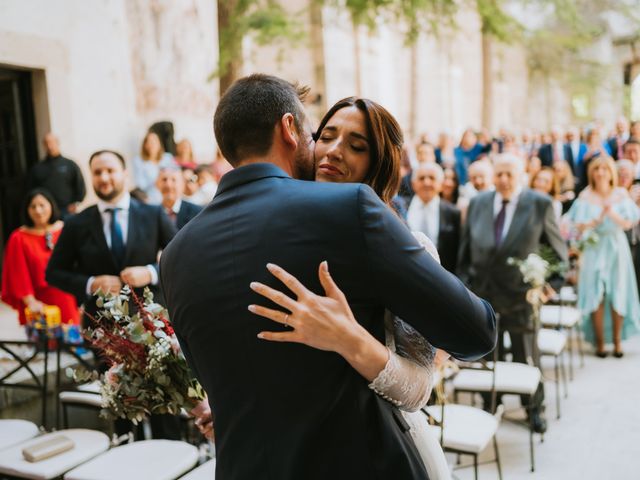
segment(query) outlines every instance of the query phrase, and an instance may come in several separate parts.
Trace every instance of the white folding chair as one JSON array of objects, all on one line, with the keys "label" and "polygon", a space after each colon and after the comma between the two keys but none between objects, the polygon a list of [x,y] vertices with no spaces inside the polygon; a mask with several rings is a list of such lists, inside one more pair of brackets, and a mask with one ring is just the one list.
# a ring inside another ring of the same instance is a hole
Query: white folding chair
[{"label": "white folding chair", "polygon": [[194,446],[182,441],[161,440],[145,440],[116,447],[86,463],[70,471],[64,476],[64,480],[174,480],[190,470],[198,463],[198,449]]},{"label": "white folding chair", "polygon": [[440,437],[443,450],[461,454],[473,455],[475,480],[478,480],[478,457],[492,441],[500,480],[502,479],[502,472],[496,435],[504,408],[501,404],[493,415],[481,409],[470,406],[456,404],[430,405],[424,410],[436,423],[436,428]]},{"label": "white folding chair", "polygon": [[538,330],[538,348],[541,356],[550,356],[554,357],[554,379],[556,391],[556,396],[557,418],[559,419],[561,415],[560,405],[561,401],[560,382],[560,376],[562,375],[563,382],[565,389],[565,399],[568,395],[568,391],[565,364],[562,356],[566,349],[567,341],[567,336],[564,331],[544,328]]},{"label": "white folding chair", "polygon": [[[563,299],[574,298],[570,293],[565,293],[564,297],[560,294],[555,299],[561,304],[557,305],[543,305],[540,309],[540,322],[542,327],[560,330],[567,330],[568,334],[569,368],[569,378],[573,381],[573,363],[574,349],[573,344],[577,343],[581,361],[579,366],[584,367],[584,346],[580,329],[582,318],[582,314],[580,310]],[[567,287],[572,291],[571,287]],[[565,290],[566,286],[561,291]]]},{"label": "white folding chair", "polygon": [[[46,480],[60,477],[66,472],[108,450],[109,446],[109,438],[103,433],[98,431],[85,429],[69,429],[43,435],[6,449],[0,452],[0,478],[3,474],[12,477],[39,480]],[[27,447],[35,445],[46,440],[61,435],[67,437],[74,443],[74,447],[70,450],[47,459],[32,463],[23,458],[22,450]]]},{"label": "white folding chair", "polygon": [[33,423],[25,420],[15,419],[0,419],[0,451],[21,443],[37,436],[39,431],[37,426]]}]

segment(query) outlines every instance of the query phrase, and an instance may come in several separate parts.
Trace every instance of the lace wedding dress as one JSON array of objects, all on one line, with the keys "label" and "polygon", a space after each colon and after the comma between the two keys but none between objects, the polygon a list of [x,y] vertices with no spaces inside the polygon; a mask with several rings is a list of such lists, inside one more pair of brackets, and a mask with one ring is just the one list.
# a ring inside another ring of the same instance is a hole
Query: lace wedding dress
[{"label": "lace wedding dress", "polygon": [[[385,367],[371,383],[369,387],[382,397],[398,407],[411,428],[410,433],[426,467],[430,480],[450,480],[451,476],[447,462],[439,442],[439,437],[436,429],[428,424],[427,417],[420,409],[425,406],[430,396],[433,384],[435,349],[412,327],[388,312],[385,321],[386,345],[389,350],[389,359]],[[431,241],[421,232],[413,232],[417,239],[434,258],[439,261],[437,250]]]}]

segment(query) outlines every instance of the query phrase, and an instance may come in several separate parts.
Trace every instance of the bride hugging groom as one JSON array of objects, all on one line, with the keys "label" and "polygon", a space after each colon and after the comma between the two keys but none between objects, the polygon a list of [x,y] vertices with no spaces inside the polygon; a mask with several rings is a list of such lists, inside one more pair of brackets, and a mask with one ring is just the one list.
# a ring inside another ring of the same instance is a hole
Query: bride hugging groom
[{"label": "bride hugging groom", "polygon": [[305,91],[279,78],[255,74],[237,81],[221,99],[214,117],[215,136],[223,154],[235,168],[223,177],[214,200],[174,238],[161,257],[160,276],[170,315],[188,362],[207,392],[215,420],[217,480],[404,479],[440,478],[443,456],[429,435],[424,416],[417,411],[428,399],[436,348],[461,359],[478,359],[492,350],[496,342],[495,317],[490,305],[470,292],[458,279],[439,265],[434,248],[425,237],[415,238],[394,210],[392,203],[400,182],[400,159],[403,137],[398,123],[382,106],[363,98],[345,98],[330,109],[313,136],[302,103]]}]

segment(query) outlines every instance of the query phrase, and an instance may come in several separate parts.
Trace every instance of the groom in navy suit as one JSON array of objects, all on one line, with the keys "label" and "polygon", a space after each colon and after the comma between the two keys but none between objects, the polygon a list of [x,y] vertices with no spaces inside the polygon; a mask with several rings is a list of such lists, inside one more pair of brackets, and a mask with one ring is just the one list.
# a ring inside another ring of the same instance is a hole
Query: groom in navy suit
[{"label": "groom in navy suit", "polygon": [[272,322],[249,312],[248,305],[265,302],[249,286],[252,281],[282,288],[265,267],[270,261],[283,267],[316,293],[323,291],[316,274],[320,261],[327,260],[333,276],[349,300],[355,318],[378,339],[384,342],[384,313],[387,308],[417,329],[429,342],[461,359],[477,359],[493,349],[496,341],[495,317],[490,305],[473,294],[453,275],[436,263],[399,219],[366,185],[305,182],[314,178],[313,143],[301,100],[304,92],[283,80],[265,75],[253,75],[237,81],[221,98],[213,123],[220,150],[235,168],[224,176],[213,201],[177,234],[161,256],[160,275],[171,319],[189,364],[206,390],[213,413],[217,453],[216,476],[219,480],[382,479],[422,480],[429,478],[399,410],[367,388],[367,382],[338,354],[314,349],[300,344],[263,342],[256,337],[260,331],[279,329]]}]

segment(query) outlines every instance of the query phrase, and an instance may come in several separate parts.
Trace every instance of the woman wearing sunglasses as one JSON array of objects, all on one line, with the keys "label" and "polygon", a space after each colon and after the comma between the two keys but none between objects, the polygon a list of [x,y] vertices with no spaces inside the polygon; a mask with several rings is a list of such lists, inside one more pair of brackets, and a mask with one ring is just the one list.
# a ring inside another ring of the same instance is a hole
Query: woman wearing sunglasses
[{"label": "woman wearing sunglasses", "polygon": [[28,192],[23,208],[24,224],[13,232],[10,236],[5,249],[2,272],[2,301],[18,311],[20,325],[26,325],[25,307],[36,314],[42,312],[45,305],[55,305],[60,308],[62,324],[79,324],[79,315],[76,300],[73,296],[47,284],[45,278],[46,267],[54,247],[62,231],[63,223],[60,219],[59,209],[50,193],[43,189],[35,189]]}]

